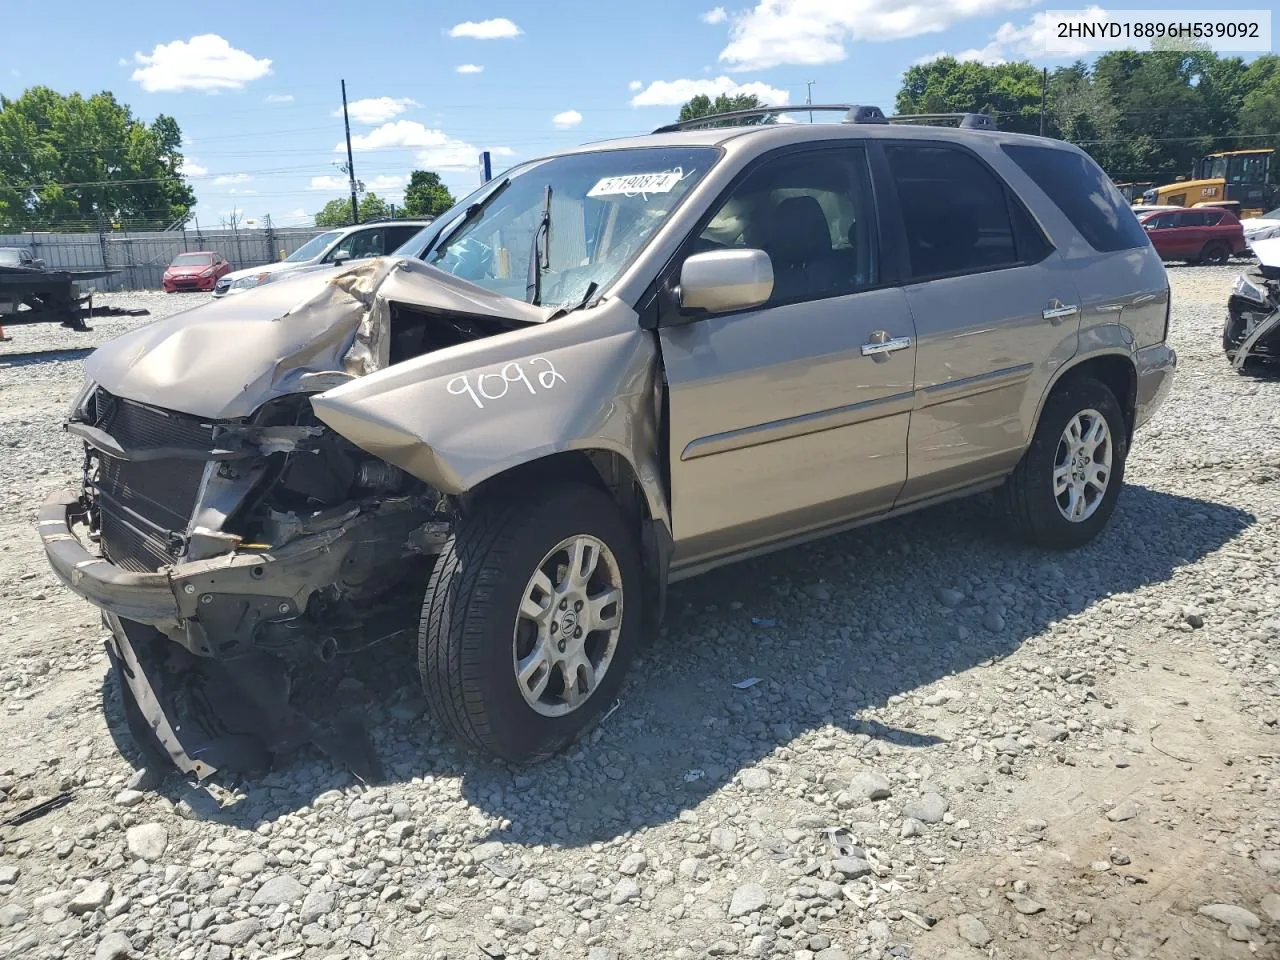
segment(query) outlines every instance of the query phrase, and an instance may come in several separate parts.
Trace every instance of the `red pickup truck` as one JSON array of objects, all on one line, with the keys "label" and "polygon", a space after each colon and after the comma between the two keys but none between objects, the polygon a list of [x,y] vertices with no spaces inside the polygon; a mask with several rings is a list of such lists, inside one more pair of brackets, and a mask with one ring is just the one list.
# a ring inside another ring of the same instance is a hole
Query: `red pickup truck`
[{"label": "red pickup truck", "polygon": [[1211,207],[1190,208],[1160,207],[1148,211],[1135,211],[1157,252],[1163,260],[1178,260],[1195,263],[1226,264],[1231,257],[1243,254],[1246,250],[1243,227],[1237,217],[1229,210]]}]

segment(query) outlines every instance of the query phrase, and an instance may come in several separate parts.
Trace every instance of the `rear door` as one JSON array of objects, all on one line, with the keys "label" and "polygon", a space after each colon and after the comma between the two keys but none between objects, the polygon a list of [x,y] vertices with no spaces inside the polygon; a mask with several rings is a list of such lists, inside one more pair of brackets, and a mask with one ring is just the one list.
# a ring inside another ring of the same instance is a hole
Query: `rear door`
[{"label": "rear door", "polygon": [[896,199],[908,276],[905,291],[918,337],[915,382],[916,398],[908,444],[908,478],[897,503],[903,505],[1005,474],[1017,462],[1025,445],[1022,410],[1041,395],[1055,370],[1076,352],[1080,319],[1079,296],[1067,268],[1019,199],[987,162],[964,146],[949,142],[905,141],[884,144],[891,189]]},{"label": "rear door", "polygon": [[669,402],[669,454],[675,565],[685,565],[889,509],[905,480],[908,424],[913,397],[914,329],[902,289],[888,282],[881,267],[866,148],[856,140],[775,151],[750,166],[732,183],[688,239],[662,283],[679,283],[679,267],[688,254],[716,249],[757,248],[769,253],[774,269],[773,296],[764,306],[660,327],[659,334]]}]

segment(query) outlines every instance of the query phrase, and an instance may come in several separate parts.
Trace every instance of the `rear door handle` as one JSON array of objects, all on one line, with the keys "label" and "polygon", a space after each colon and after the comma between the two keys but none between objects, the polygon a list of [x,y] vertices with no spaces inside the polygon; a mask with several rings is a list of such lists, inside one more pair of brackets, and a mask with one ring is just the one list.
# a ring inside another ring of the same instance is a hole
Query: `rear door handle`
[{"label": "rear door handle", "polygon": [[1054,321],[1058,321],[1074,315],[1078,313],[1079,309],[1078,305],[1063,305],[1059,304],[1045,309],[1041,312],[1044,319]]},{"label": "rear door handle", "polygon": [[911,347],[913,342],[912,337],[899,337],[864,343],[861,347],[861,355],[866,356],[873,356],[890,353]]}]

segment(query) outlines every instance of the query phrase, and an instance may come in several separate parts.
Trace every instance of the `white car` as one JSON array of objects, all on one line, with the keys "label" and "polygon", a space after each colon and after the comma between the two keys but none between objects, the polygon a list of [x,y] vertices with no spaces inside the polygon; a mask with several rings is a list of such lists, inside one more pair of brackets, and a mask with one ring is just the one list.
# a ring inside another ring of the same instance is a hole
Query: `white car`
[{"label": "white car", "polygon": [[1252,248],[1254,243],[1258,241],[1280,237],[1280,208],[1276,208],[1265,213],[1258,217],[1242,219],[1241,223],[1244,230],[1246,244]]},{"label": "white car", "polygon": [[323,266],[335,266],[347,262],[391,253],[432,221],[428,218],[409,220],[378,221],[329,230],[314,237],[282,261],[231,272],[220,278],[213,291],[213,297],[242,293],[283,276]]}]

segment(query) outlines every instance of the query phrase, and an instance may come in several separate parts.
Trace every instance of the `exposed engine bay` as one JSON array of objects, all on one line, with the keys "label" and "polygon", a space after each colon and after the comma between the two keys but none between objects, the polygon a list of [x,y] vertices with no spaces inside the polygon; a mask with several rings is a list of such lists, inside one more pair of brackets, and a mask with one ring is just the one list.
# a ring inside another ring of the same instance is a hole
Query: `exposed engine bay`
[{"label": "exposed engine bay", "polygon": [[[136,739],[201,779],[220,769],[259,770],[275,755],[313,741],[367,780],[379,775],[369,744],[360,727],[328,715],[311,718],[294,707],[292,693],[312,673],[337,658],[416,631],[426,577],[449,532],[453,500],[427,483],[359,447],[318,420],[310,401],[312,394],[351,379],[351,372],[319,370],[296,380],[302,389],[273,396],[244,416],[210,417],[121,397],[94,380],[92,370],[65,428],[85,442],[83,481],[77,502],[64,506],[82,541],[96,545],[100,558],[140,580],[161,581],[150,604],[136,592],[103,613],[113,632],[108,654],[132,687],[125,709]],[[361,295],[361,285],[387,266],[380,261],[350,272],[295,308],[295,314],[321,305],[332,319],[335,293],[347,292],[346,316],[362,315],[345,347],[362,373],[513,329],[521,322]],[[330,358],[325,367],[341,365],[331,342]]]},{"label": "exposed engine bay", "polygon": [[1280,238],[1255,242],[1254,251],[1260,262],[1259,269],[1240,275],[1233,286],[1228,302],[1228,313],[1223,332],[1223,349],[1237,370],[1243,370],[1249,360],[1272,364],[1280,362]]}]

